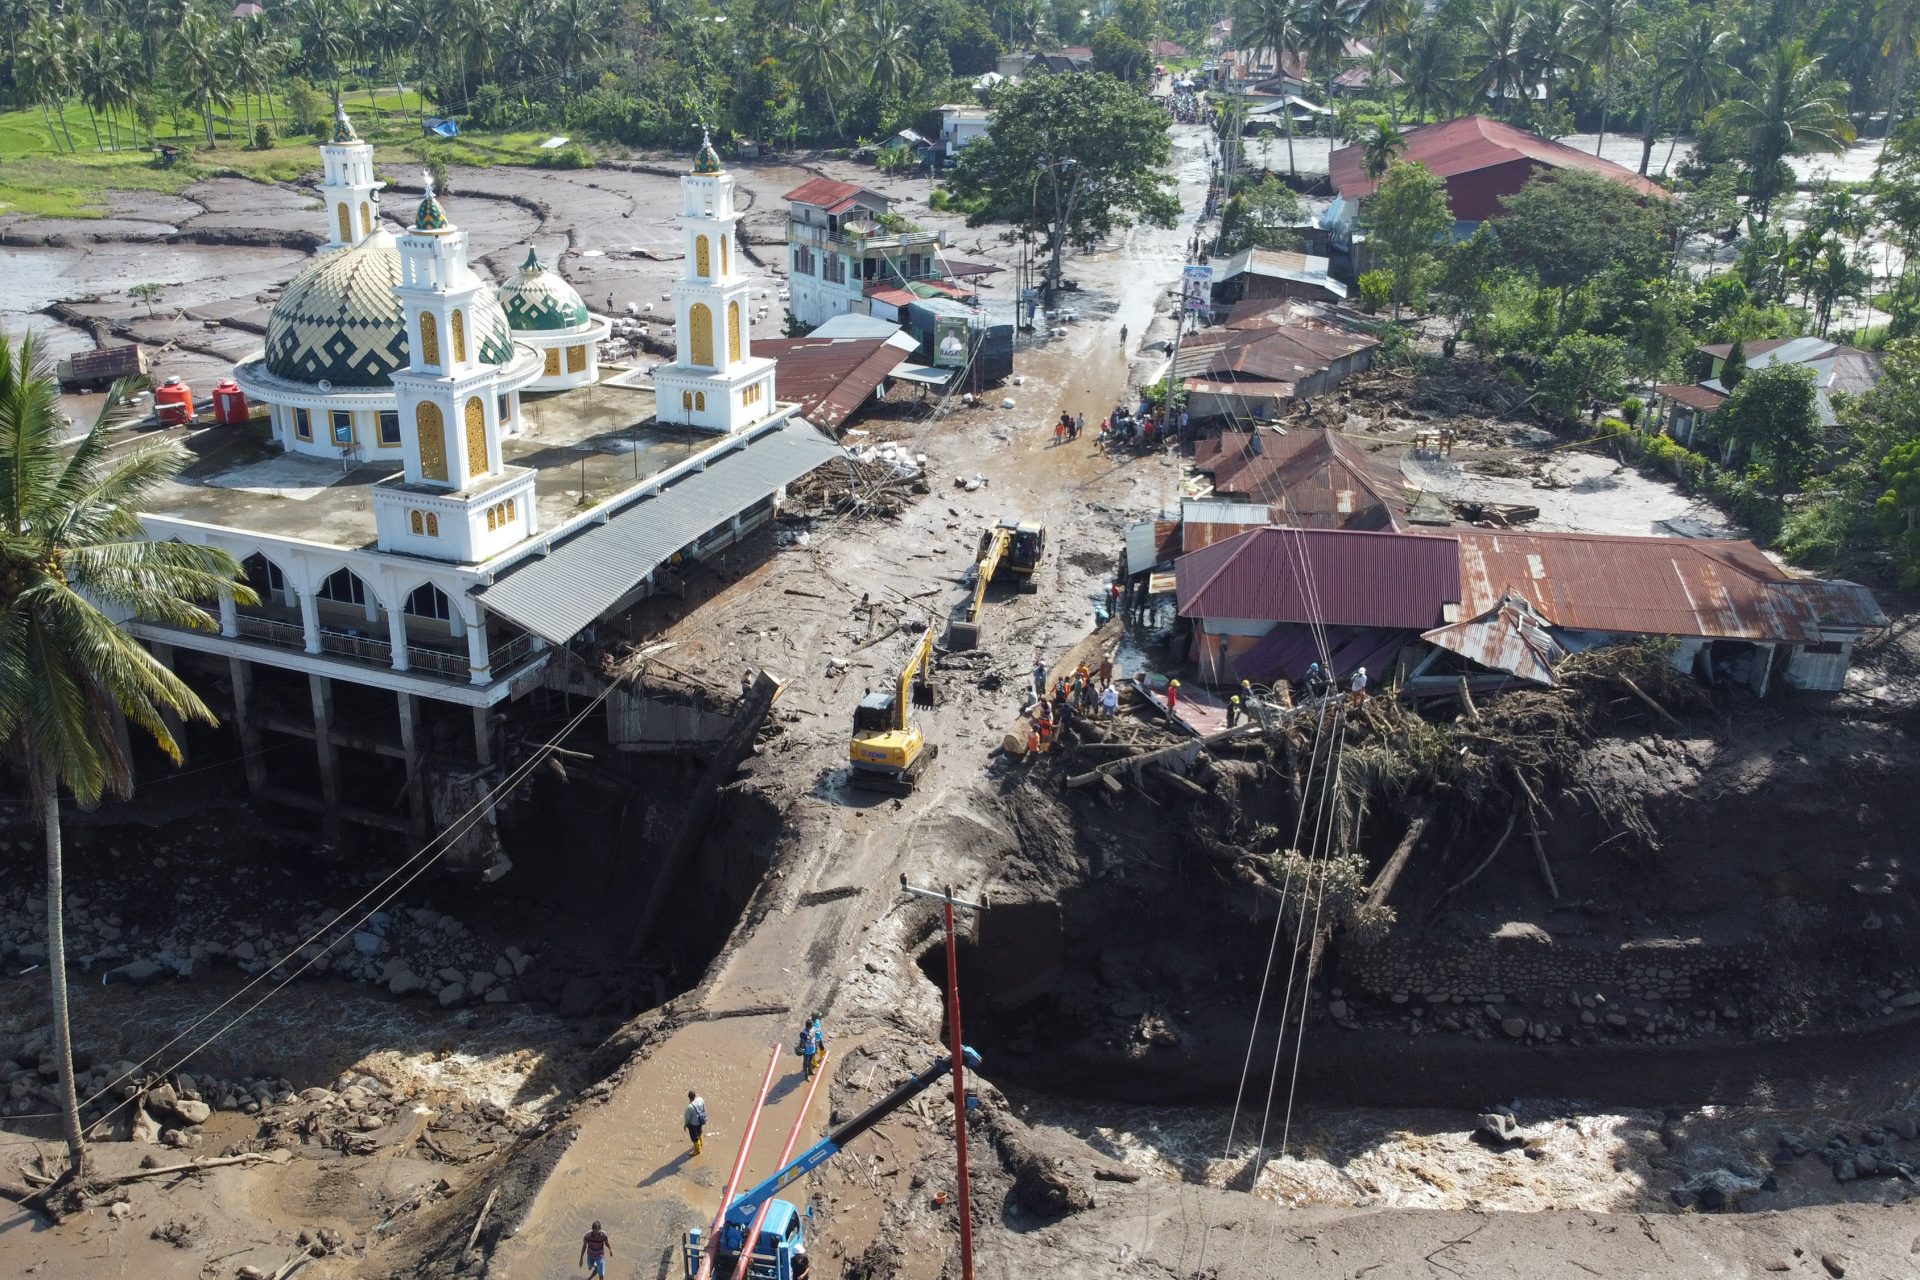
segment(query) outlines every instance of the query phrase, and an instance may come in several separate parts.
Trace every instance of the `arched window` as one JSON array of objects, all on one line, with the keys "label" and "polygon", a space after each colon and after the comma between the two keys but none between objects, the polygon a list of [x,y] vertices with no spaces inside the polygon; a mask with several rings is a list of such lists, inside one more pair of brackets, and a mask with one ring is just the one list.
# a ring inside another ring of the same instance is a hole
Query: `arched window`
[{"label": "arched window", "polygon": [[485,474],[489,469],[484,407],[482,399],[476,396],[468,399],[464,410],[465,432],[469,472],[474,475]]},{"label": "arched window", "polygon": [[497,507],[489,507],[486,514],[487,522],[487,528],[489,532],[495,531],[498,519],[497,511]]},{"label": "arched window", "polygon": [[[416,405],[416,429],[422,477],[432,480],[447,481],[448,473],[443,417],[437,405],[425,402]],[[435,517],[430,513],[427,517],[431,529]]]},{"label": "arched window", "polygon": [[350,244],[353,240],[352,227],[350,209],[347,204],[343,203],[337,206],[337,213],[338,237],[341,242]]},{"label": "arched window", "polygon": [[704,412],[706,408],[704,392],[697,392],[695,395],[695,407],[697,411]]},{"label": "arched window", "polygon": [[456,363],[466,362],[467,350],[464,329],[464,317],[462,309],[455,309],[451,315],[451,330],[453,357]]},{"label": "arched window", "polygon": [[424,527],[423,514],[418,510],[411,510],[410,515],[410,527],[412,535],[419,536],[423,534]]},{"label": "arched window", "polygon": [[721,275],[726,276],[730,271],[730,264],[728,237],[724,236],[719,237]]},{"label": "arched window", "polygon": [[440,363],[440,350],[436,318],[431,314],[423,311],[419,318],[419,324],[422,350],[419,354],[419,363],[437,367]]},{"label": "arched window", "polygon": [[709,238],[703,234],[695,238],[695,274],[702,279],[711,278],[711,260]]},{"label": "arched window", "polygon": [[714,351],[713,318],[710,308],[704,304],[696,303],[689,310],[690,343],[689,347],[690,363],[696,366],[714,368]]},{"label": "arched window", "polygon": [[360,205],[360,216],[362,235],[370,235],[372,231],[372,225],[369,204],[363,200]]},{"label": "arched window", "polygon": [[439,525],[436,513],[429,512],[426,516],[426,526],[427,536],[432,537],[439,537]]},{"label": "arched window", "polygon": [[729,302],[727,310],[727,341],[729,363],[739,362],[742,357],[741,315],[738,302]]},{"label": "arched window", "polygon": [[693,395],[691,391],[683,390],[682,406],[683,410],[690,411],[693,406]]}]

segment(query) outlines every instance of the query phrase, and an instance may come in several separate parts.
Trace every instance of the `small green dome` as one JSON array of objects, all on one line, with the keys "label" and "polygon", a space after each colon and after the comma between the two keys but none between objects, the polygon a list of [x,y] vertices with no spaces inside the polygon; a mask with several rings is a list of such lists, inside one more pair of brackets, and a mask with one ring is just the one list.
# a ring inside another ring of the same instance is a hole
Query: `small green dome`
[{"label": "small green dome", "polygon": [[531,249],[518,273],[498,287],[496,294],[510,327],[517,331],[551,331],[571,329],[589,323],[591,318],[579,293],[557,273],[548,271],[538,259],[536,252]]},{"label": "small green dome", "polygon": [[703,142],[694,162],[692,172],[698,175],[708,175],[717,174],[722,171],[722,164],[711,142],[710,134],[703,128]]},{"label": "small green dome", "polygon": [[425,197],[417,207],[413,229],[428,231],[445,230],[450,226],[446,213],[429,188]]},{"label": "small green dome", "polygon": [[335,119],[330,142],[336,144],[354,143],[360,141],[343,107],[337,105]]},{"label": "small green dome", "polygon": [[[300,383],[328,382],[339,388],[385,388],[391,386],[391,373],[410,364],[409,341],[404,311],[393,291],[401,279],[400,255],[390,234],[380,230],[359,246],[340,249],[321,257],[299,272],[270,312],[264,361],[270,373]],[[477,293],[467,328],[478,343],[477,359],[500,367],[513,361],[514,347],[506,317],[490,291]]]}]

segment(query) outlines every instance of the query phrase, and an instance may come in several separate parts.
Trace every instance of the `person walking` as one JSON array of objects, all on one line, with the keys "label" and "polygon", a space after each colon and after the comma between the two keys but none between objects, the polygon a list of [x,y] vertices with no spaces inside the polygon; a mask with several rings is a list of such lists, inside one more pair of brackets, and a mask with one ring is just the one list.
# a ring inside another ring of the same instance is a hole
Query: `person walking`
[{"label": "person walking", "polygon": [[1063,413],[1060,421],[1056,422],[1054,429],[1055,441],[1056,446],[1063,445],[1066,441],[1069,423],[1069,418]]},{"label": "person walking", "polygon": [[1032,682],[1035,699],[1044,699],[1047,691],[1047,669],[1044,659],[1037,659],[1032,672]]},{"label": "person walking", "polygon": [[703,1152],[703,1133],[708,1121],[707,1105],[696,1091],[690,1089],[683,1119],[692,1147],[693,1155],[698,1156]]},{"label": "person walking", "polygon": [[1242,703],[1240,696],[1236,694],[1230,697],[1226,712],[1226,727],[1231,728],[1235,726],[1241,714]]},{"label": "person walking", "polygon": [[1367,672],[1364,665],[1356,668],[1350,683],[1350,706],[1357,707],[1365,701],[1368,682]]},{"label": "person walking", "polygon": [[1111,719],[1116,716],[1119,701],[1117,687],[1109,682],[1105,686],[1101,696],[1101,702],[1104,718]]},{"label": "person walking", "polygon": [[610,1239],[603,1229],[600,1220],[592,1223],[590,1231],[583,1236],[579,1264],[585,1266],[588,1277],[597,1277],[602,1280],[606,1277],[606,1259],[611,1253]]},{"label": "person walking", "polygon": [[823,1055],[826,1043],[822,1015],[816,1011],[802,1029],[797,1050],[803,1059],[806,1079],[812,1080]]},{"label": "person walking", "polygon": [[1179,698],[1180,681],[1175,679],[1169,682],[1166,694],[1167,710],[1171,713],[1177,709]]},{"label": "person walking", "polygon": [[1086,423],[1086,417],[1083,411],[1077,415],[1074,428],[1071,434],[1072,439],[1077,440],[1078,436],[1085,431]]},{"label": "person walking", "polygon": [[1113,668],[1113,656],[1109,653],[1103,656],[1098,672],[1099,685],[1103,688],[1111,683]]},{"label": "person walking", "polygon": [[1121,346],[1124,348],[1127,342],[1128,336],[1128,327],[1123,324],[1120,329],[1119,333]]}]

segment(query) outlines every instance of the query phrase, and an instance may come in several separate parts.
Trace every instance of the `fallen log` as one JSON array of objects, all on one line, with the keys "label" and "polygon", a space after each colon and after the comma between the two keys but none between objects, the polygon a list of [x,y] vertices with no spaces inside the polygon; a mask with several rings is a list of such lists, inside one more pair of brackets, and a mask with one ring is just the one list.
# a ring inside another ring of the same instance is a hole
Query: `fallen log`
[{"label": "fallen log", "polygon": [[1643,703],[1668,722],[1679,727],[1682,723],[1669,711],[1644,691],[1630,678],[1622,674],[1616,674],[1616,677],[1624,687]]},{"label": "fallen log", "polygon": [[283,1148],[277,1148],[271,1151],[260,1153],[245,1153],[233,1156],[203,1158],[184,1163],[139,1170],[115,1176],[106,1180],[110,1185],[119,1185],[149,1178],[186,1173],[194,1173],[217,1168],[264,1162],[271,1163],[288,1163],[293,1153]]},{"label": "fallen log", "polygon": [[1421,811],[1414,816],[1401,840],[1370,887],[1365,903],[1367,907],[1376,907],[1383,904],[1410,860],[1411,853],[1425,830],[1431,815]]},{"label": "fallen log", "polygon": [[1092,784],[1103,775],[1125,769],[1136,769],[1192,751],[1196,746],[1203,747],[1258,733],[1261,727],[1251,723],[1243,723],[1232,728],[1174,745],[1129,756],[1097,766],[1093,770],[1069,777],[1066,784],[1070,790]]},{"label": "fallen log", "polygon": [[1158,780],[1193,798],[1206,798],[1209,794],[1205,788],[1159,764],[1147,766],[1147,770]]},{"label": "fallen log", "polygon": [[1442,896],[1443,899],[1464,888],[1480,875],[1496,858],[1510,837],[1517,822],[1518,810],[1510,812],[1507,824],[1501,836],[1487,856],[1465,877],[1447,889]]},{"label": "fallen log", "polygon": [[1538,816],[1543,808],[1523,773],[1517,766],[1512,766],[1510,772],[1526,796],[1529,807],[1530,838],[1535,850],[1538,863],[1552,898],[1558,902],[1559,896],[1540,830]]}]

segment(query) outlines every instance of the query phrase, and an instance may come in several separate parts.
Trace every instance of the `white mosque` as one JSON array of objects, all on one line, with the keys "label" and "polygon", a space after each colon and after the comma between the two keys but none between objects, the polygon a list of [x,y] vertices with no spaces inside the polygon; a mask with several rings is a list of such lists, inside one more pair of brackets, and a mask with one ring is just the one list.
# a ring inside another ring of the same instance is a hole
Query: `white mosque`
[{"label": "white mosque", "polygon": [[[706,141],[681,183],[686,266],[675,288],[677,357],[644,380],[601,381],[596,349],[609,323],[590,314],[576,291],[530,253],[519,272],[496,289],[468,265],[468,240],[430,188],[398,236],[381,227],[371,150],[342,115],[322,149],[328,249],[295,277],[271,311],[264,350],[234,371],[248,397],[268,405],[275,452],[263,457],[252,433],[231,427],[193,433],[194,464],[154,495],[141,517],[148,537],[224,547],[241,560],[260,604],[221,599],[217,632],[131,619],[126,625],[168,663],[219,661],[245,742],[254,685],[301,678],[320,761],[313,809],[327,823],[382,820],[353,811],[336,760],[344,750],[396,751],[414,776],[428,707],[471,710],[476,764],[492,764],[490,711],[544,685],[553,653],[587,639],[685,570],[774,518],[789,483],[843,452],[776,397],[773,360],[753,355],[747,327],[750,283],[737,269],[733,180]],[[398,696],[400,740],[383,748],[333,729],[334,687],[347,685]],[[280,793],[248,757],[248,780],[256,794]],[[415,829],[428,823],[423,796],[410,798]]]}]

